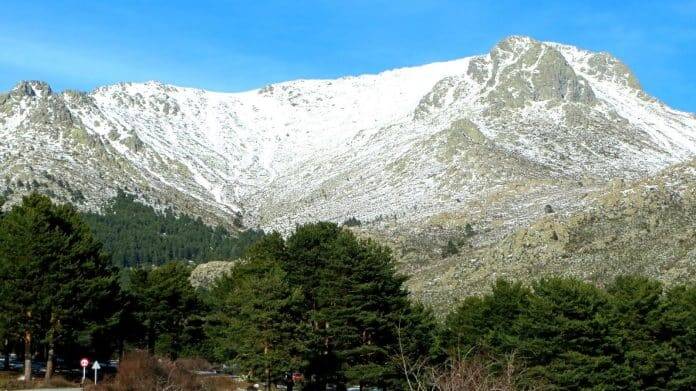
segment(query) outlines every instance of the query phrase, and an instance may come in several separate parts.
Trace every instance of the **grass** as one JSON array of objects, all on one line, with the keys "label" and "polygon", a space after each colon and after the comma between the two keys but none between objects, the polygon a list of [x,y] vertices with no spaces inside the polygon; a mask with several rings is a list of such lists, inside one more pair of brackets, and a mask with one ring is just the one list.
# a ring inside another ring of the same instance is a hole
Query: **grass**
[{"label": "grass", "polygon": [[40,377],[33,379],[28,383],[22,380],[18,380],[20,373],[14,372],[0,371],[0,390],[36,389],[47,388],[68,388],[79,387],[79,384],[68,380],[60,376],[53,376],[51,382],[47,383]]}]

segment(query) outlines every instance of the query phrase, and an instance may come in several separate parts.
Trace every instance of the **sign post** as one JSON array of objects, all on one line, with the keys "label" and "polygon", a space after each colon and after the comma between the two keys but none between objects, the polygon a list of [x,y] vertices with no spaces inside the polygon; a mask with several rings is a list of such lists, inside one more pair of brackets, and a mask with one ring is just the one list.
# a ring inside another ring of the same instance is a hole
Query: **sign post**
[{"label": "sign post", "polygon": [[95,361],[92,366],[92,368],[94,371],[94,380],[95,386],[97,383],[98,370],[101,368],[99,363],[95,359]]},{"label": "sign post", "polygon": [[80,364],[83,370],[83,374],[81,384],[85,384],[84,383],[86,379],[86,369],[89,364],[89,360],[85,358],[83,358],[82,360],[81,358]]}]

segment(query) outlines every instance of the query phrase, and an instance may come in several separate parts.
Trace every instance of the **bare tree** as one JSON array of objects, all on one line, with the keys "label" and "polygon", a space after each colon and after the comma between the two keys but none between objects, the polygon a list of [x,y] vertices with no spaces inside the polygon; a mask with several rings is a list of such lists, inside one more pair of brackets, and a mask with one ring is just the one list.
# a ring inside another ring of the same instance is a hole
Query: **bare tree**
[{"label": "bare tree", "polygon": [[504,363],[504,370],[497,374],[492,371],[486,359],[480,356],[472,356],[468,354],[454,358],[443,365],[436,366],[426,358],[422,357],[415,359],[411,358],[405,351],[403,346],[401,325],[399,324],[397,332],[399,350],[398,355],[398,361],[406,382],[408,391],[513,391],[518,389],[515,384],[515,380],[519,373],[516,368],[514,355],[507,357]]}]

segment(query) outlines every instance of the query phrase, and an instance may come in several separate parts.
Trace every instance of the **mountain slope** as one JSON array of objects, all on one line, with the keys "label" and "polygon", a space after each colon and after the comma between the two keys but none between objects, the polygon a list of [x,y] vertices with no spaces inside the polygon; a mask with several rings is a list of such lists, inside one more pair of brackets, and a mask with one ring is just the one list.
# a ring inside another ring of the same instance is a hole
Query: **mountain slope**
[{"label": "mountain slope", "polygon": [[[626,66],[609,55],[523,37],[510,37],[500,42],[488,54],[453,61],[334,80],[296,80],[242,93],[221,93],[149,83],[126,83],[99,88],[91,93],[66,92],[54,94],[44,82],[23,82],[0,98],[0,158],[5,186],[14,190],[11,200],[29,188],[49,190],[56,198],[77,199],[85,209],[96,210],[121,188],[160,208],[171,206],[211,221],[287,230],[299,222],[320,219],[342,221],[351,215],[379,227],[439,221],[444,215],[477,215],[482,229],[497,237],[541,215],[541,208],[524,206],[554,201],[570,211],[583,207],[583,195],[612,178],[640,178],[696,154],[696,118],[691,114],[675,111],[645,94]],[[80,190],[84,201],[73,195]]]},{"label": "mountain slope", "polygon": [[[482,243],[478,241],[479,232],[470,237],[450,232],[428,238],[423,231],[407,236],[390,235],[381,239],[392,244],[403,261],[402,265],[413,277],[410,282],[412,291],[429,302],[441,305],[450,303],[460,297],[485,292],[497,278],[529,280],[548,275],[572,276],[600,284],[609,283],[616,275],[639,274],[658,279],[668,285],[691,281],[696,274],[696,158],[687,162],[670,167],[653,176],[633,181],[616,180],[599,190],[588,193],[584,210],[571,213],[548,213],[526,226],[516,230],[497,241]],[[449,238],[459,244],[459,253],[443,258],[439,252]],[[418,242],[430,247],[415,249],[408,244]],[[415,260],[410,254],[417,253]]]}]

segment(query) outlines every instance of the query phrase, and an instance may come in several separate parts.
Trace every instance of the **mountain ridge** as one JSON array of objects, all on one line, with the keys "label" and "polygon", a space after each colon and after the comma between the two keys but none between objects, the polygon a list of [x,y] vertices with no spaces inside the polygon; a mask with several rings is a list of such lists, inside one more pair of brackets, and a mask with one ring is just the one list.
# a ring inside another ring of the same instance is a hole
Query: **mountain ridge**
[{"label": "mountain ridge", "polygon": [[[538,41],[515,35],[501,41],[486,55],[337,79],[308,79],[272,84],[262,88],[238,93],[222,93],[155,83],[123,83],[98,88],[89,93],[69,91],[54,93],[46,83],[24,82],[0,97],[0,132],[10,147],[0,151],[6,188],[18,188],[17,181],[27,182],[38,176],[63,177],[85,195],[84,208],[97,210],[119,187],[158,207],[172,206],[214,222],[244,221],[247,226],[287,231],[300,222],[320,219],[340,222],[351,216],[378,223],[392,217],[412,222],[455,211],[498,188],[519,182],[542,181],[564,183],[602,181],[614,178],[638,178],[684,160],[696,153],[696,117],[670,108],[644,93],[634,75],[623,63],[605,53],[593,53],[565,45]],[[59,185],[45,183],[55,194],[68,194]]]}]

